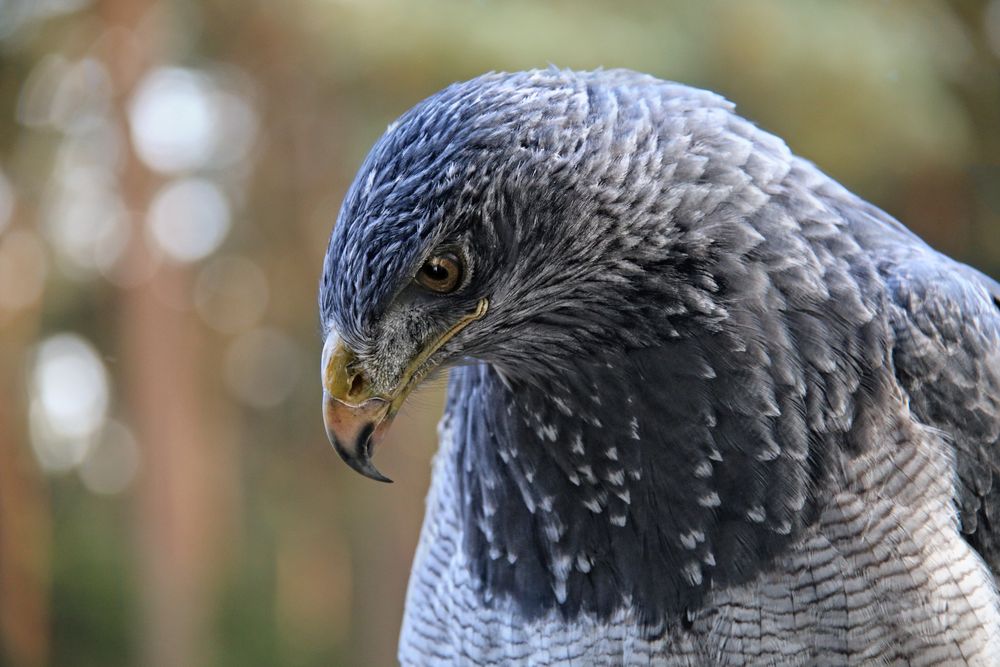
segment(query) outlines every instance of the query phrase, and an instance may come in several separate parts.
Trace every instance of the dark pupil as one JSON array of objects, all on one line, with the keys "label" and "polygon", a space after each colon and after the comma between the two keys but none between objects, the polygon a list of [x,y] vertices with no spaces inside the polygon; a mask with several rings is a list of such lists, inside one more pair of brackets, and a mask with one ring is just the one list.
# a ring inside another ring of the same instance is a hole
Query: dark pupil
[{"label": "dark pupil", "polygon": [[447,280],[449,276],[449,272],[447,268],[437,263],[429,263],[425,264],[424,271],[428,278],[436,282],[443,282]]}]

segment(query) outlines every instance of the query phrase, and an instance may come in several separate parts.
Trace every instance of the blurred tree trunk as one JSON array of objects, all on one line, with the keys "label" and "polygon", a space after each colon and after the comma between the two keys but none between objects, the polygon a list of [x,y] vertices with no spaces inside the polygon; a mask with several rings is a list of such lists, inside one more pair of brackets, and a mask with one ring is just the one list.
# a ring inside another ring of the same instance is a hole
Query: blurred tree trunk
[{"label": "blurred tree trunk", "polygon": [[25,392],[15,389],[24,386],[23,366],[27,344],[36,339],[39,309],[32,307],[1,323],[4,331],[4,342],[0,349],[0,480],[0,663],[28,667],[39,667],[47,663],[50,647],[49,609],[51,524],[47,487],[28,449],[25,416],[28,412]]},{"label": "blurred tree trunk", "polygon": [[[202,329],[190,310],[172,306],[189,302],[189,269],[165,262],[146,280],[120,292],[120,333],[124,395],[130,406],[143,463],[136,490],[139,549],[139,578],[144,610],[141,663],[155,667],[183,667],[210,663],[210,636],[214,619],[213,590],[220,549],[226,540],[231,470],[235,468],[218,439],[211,437],[210,412],[202,401],[202,369],[206,355]],[[173,23],[171,17],[160,15],[166,5],[148,0],[104,0],[99,6],[103,20],[111,30],[106,60],[114,83],[118,116],[123,132],[127,135],[126,111],[129,93],[144,74],[160,61],[170,36],[164,33]],[[154,259],[145,243],[143,216],[160,179],[144,166],[130,147],[121,180],[122,193],[134,221],[126,256],[126,275],[141,275]]]}]

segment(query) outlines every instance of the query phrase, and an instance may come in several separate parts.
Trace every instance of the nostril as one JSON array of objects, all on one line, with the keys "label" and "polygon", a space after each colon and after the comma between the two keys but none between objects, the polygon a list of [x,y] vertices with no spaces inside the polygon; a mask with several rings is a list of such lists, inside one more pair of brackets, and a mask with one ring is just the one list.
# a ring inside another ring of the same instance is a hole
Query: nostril
[{"label": "nostril", "polygon": [[362,374],[359,373],[352,376],[349,388],[349,396],[354,397],[362,393],[364,389],[365,382]]}]

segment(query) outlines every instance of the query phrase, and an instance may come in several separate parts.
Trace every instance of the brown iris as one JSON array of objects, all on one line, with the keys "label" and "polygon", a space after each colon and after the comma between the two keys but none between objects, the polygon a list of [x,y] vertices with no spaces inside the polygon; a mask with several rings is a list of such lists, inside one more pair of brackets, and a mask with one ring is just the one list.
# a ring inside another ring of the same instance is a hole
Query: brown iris
[{"label": "brown iris", "polygon": [[462,270],[459,258],[454,253],[444,253],[430,258],[420,267],[415,279],[420,285],[434,292],[444,294],[451,293],[459,286],[462,275]]}]

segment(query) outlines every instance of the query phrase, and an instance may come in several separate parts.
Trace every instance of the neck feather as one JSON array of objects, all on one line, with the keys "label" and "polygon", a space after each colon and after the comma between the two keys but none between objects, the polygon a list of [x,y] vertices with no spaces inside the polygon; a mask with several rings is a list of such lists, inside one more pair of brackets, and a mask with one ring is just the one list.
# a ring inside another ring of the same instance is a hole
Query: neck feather
[{"label": "neck feather", "polygon": [[[826,487],[829,457],[850,444],[853,420],[810,419],[810,395],[833,388],[819,375],[802,386],[774,381],[773,370],[749,358],[745,343],[732,349],[733,341],[688,338],[600,363],[578,366],[568,391],[514,385],[488,364],[453,370],[448,407],[458,445],[454,449],[466,554],[486,602],[508,598],[529,618],[557,609],[569,617],[582,612],[604,618],[630,606],[653,628],[699,606],[708,590],[753,578],[815,518],[818,490]],[[856,391],[877,391],[879,381],[857,383]]]}]

